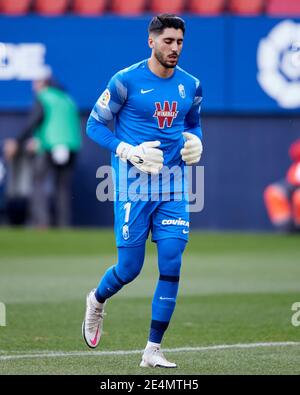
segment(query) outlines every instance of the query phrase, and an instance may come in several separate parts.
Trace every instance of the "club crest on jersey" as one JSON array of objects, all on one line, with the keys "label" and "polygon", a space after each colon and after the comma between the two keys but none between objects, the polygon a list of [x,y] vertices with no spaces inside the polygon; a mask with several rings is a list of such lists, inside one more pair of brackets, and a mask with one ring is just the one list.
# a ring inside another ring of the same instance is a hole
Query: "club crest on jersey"
[{"label": "club crest on jersey", "polygon": [[179,112],[180,111],[177,111],[178,106],[178,102],[174,101],[173,101],[171,106],[169,101],[165,101],[163,106],[162,108],[162,104],[159,102],[155,102],[156,110],[153,116],[153,117],[157,118],[159,129],[164,129],[166,125],[170,128],[172,126],[174,119],[176,119]]},{"label": "club crest on jersey", "polygon": [[182,96],[180,97],[184,99],[186,98],[186,94],[184,85],[180,84],[178,87],[180,96]]}]

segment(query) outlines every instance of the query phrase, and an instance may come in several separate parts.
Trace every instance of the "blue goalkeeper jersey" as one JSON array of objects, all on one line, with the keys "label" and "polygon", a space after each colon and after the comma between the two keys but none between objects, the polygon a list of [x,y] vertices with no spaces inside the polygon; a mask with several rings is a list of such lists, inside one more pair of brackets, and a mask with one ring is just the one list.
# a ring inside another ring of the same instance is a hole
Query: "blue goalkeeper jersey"
[{"label": "blue goalkeeper jersey", "polygon": [[[115,186],[117,191],[123,190],[120,185],[124,185],[124,189],[128,188],[133,180],[127,175],[133,165],[119,161],[115,154],[118,144],[122,141],[135,146],[147,141],[159,140],[164,154],[164,166],[170,169],[176,166],[182,169],[184,165],[182,161],[180,151],[184,145],[183,131],[190,132],[202,139],[202,133],[200,123],[200,113],[202,98],[202,90],[200,81],[177,66],[172,76],[168,78],[161,78],[150,71],[147,59],[119,72],[110,80],[106,89],[98,100],[91,113],[88,123],[87,132],[91,138],[112,151],[112,163],[116,176]],[[161,176],[152,176],[152,191],[162,192]],[[181,187],[179,183],[178,186],[170,186],[170,192],[180,192]],[[106,127],[113,120],[115,121],[114,134]],[[119,182],[122,173],[122,180],[127,177],[126,183]]]}]

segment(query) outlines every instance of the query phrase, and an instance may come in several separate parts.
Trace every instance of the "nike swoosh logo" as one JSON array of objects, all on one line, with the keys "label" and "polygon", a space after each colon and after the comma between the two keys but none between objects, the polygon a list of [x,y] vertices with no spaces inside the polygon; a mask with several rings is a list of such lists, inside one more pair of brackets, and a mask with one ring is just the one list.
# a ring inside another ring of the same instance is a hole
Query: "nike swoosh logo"
[{"label": "nike swoosh logo", "polygon": [[141,89],[141,94],[144,94],[149,93],[155,90],[153,89],[147,90]]},{"label": "nike swoosh logo", "polygon": [[172,301],[176,299],[173,298],[163,297],[158,298],[161,300],[172,300]]},{"label": "nike swoosh logo", "polygon": [[98,328],[94,339],[91,339],[91,343],[94,347],[96,345],[97,341],[98,334],[99,330],[99,328]]},{"label": "nike swoosh logo", "polygon": [[183,230],[183,234],[188,234],[189,232],[190,231]]}]

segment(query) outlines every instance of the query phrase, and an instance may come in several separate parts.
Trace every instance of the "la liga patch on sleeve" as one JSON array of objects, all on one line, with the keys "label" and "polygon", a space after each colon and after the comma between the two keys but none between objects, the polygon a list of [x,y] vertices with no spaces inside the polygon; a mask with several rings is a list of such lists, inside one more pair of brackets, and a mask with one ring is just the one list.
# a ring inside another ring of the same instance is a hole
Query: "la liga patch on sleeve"
[{"label": "la liga patch on sleeve", "polygon": [[106,89],[100,97],[97,103],[99,105],[103,108],[107,108],[108,105],[111,99],[111,95],[109,89]]}]

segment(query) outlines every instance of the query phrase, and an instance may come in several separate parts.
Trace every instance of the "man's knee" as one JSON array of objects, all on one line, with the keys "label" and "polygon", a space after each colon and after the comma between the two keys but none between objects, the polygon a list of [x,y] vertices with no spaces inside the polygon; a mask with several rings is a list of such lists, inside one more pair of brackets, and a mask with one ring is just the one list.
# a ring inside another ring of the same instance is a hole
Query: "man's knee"
[{"label": "man's knee", "polygon": [[142,266],[142,263],[138,262],[135,262],[134,259],[132,261],[128,262],[123,265],[118,264],[116,267],[116,271],[119,277],[125,285],[131,282],[140,274]]},{"label": "man's knee", "polygon": [[160,257],[165,260],[169,262],[173,262],[176,261],[181,260],[182,253],[182,249],[175,245],[173,245],[172,248],[166,248],[161,251],[160,252]]},{"label": "man's knee", "polygon": [[143,246],[142,247],[132,248],[119,248],[119,258],[118,263],[116,267],[116,272],[119,277],[124,284],[127,284],[133,281],[140,273],[144,262],[145,250]]}]

